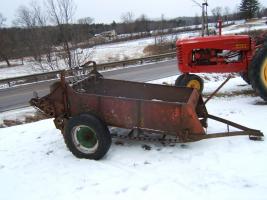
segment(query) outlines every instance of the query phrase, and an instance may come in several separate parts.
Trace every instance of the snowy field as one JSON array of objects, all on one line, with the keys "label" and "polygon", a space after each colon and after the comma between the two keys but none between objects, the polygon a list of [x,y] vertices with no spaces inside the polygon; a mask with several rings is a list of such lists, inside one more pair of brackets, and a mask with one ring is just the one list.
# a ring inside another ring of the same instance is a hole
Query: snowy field
[{"label": "snowy field", "polygon": [[[193,143],[170,145],[164,146],[160,143],[123,141],[123,145],[116,145],[114,140],[108,153],[101,161],[78,159],[69,152],[66,147],[59,131],[55,129],[52,120],[48,119],[29,124],[0,129],[0,177],[1,199],[38,200],[56,199],[61,200],[75,199],[114,200],[171,199],[230,200],[262,200],[267,199],[267,141],[251,141],[245,136],[205,140]],[[209,113],[237,122],[249,127],[258,129],[267,134],[266,118],[267,106],[260,98],[253,95],[230,95],[234,92],[251,90],[241,78],[237,77],[230,80],[222,91],[224,97],[216,97],[206,105]],[[216,88],[225,78],[214,75],[204,75],[206,88],[204,93],[208,94]],[[208,133],[226,131],[226,126],[213,121],[209,121]],[[176,77],[170,77],[154,81],[154,83],[164,83],[173,84]],[[143,144],[149,145],[151,150],[142,149]]]},{"label": "snowy field", "polygon": [[[143,57],[147,55],[144,52],[145,47],[155,43],[155,37],[146,38],[140,39],[124,42],[101,45],[96,46],[93,48],[83,49],[78,49],[77,52],[79,52],[80,58],[82,60],[93,60],[99,63],[104,63],[108,62],[119,61]],[[10,62],[19,66],[4,68],[2,67],[6,64],[4,62],[0,62],[0,79],[8,78],[11,77],[20,76],[38,73],[42,73],[43,71],[37,64],[29,60],[29,58],[24,60],[24,65],[21,65],[21,60],[15,60]],[[263,30],[267,29],[266,20],[264,17],[264,19],[258,20],[251,22],[245,23],[245,21],[237,21],[235,25],[228,26],[222,30],[223,34],[234,34],[238,33],[251,31],[256,30]],[[164,36],[163,40],[168,41],[175,41],[183,38],[199,36],[201,32],[197,31],[190,31],[190,32],[174,34]],[[66,68],[66,63],[62,60],[58,60],[58,69],[62,69]],[[52,70],[47,68],[46,71]]]},{"label": "snowy field", "polygon": [[254,31],[259,30],[266,30],[267,28],[266,22],[267,20],[266,18],[265,18],[258,20],[254,20],[250,22],[246,22],[242,20],[240,22],[230,26],[226,27],[222,30],[222,34],[238,34],[238,33]]},{"label": "snowy field", "polygon": [[[95,46],[94,48],[82,49],[84,50],[79,49],[79,52],[82,57],[87,57],[86,60],[94,60],[97,64],[110,62],[127,60],[137,58],[141,58],[147,56],[144,52],[145,47],[155,43],[155,37],[151,37],[149,38],[139,39],[130,41],[101,45]],[[38,67],[35,63],[28,60],[24,60],[24,65],[20,65],[12,67],[6,68],[0,68],[0,80],[5,78],[21,76],[38,73],[43,73],[42,69]],[[189,32],[185,33],[164,36],[164,41],[175,41],[179,38],[183,38],[191,36],[197,36],[200,34],[197,32]],[[58,69],[62,69],[67,68],[63,60],[59,60],[58,63]],[[19,64],[22,62],[18,59],[15,63]],[[4,63],[0,61],[0,65],[4,65]]]}]

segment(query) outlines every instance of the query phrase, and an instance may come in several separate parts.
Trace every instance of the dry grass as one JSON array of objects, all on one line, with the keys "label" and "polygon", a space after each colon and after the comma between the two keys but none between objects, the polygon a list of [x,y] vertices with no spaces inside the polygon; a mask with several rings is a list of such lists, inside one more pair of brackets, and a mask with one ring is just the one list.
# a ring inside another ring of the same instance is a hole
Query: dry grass
[{"label": "dry grass", "polygon": [[21,121],[17,120],[3,120],[3,127],[9,127],[17,125],[19,125],[23,124]]},{"label": "dry grass", "polygon": [[47,119],[47,116],[40,112],[41,111],[36,111],[36,113],[32,116],[27,116],[25,117],[25,121],[23,122],[27,123],[30,123],[38,121],[45,119]]},{"label": "dry grass", "polygon": [[7,119],[3,120],[3,122],[4,123],[0,124],[0,128],[2,128],[14,126],[23,124],[30,123],[38,121],[45,119],[47,119],[47,118],[44,114],[39,111],[37,111],[33,114],[35,115],[28,115],[24,117],[25,118],[21,120],[15,119]]},{"label": "dry grass", "polygon": [[164,43],[155,45],[149,45],[144,48],[143,52],[147,55],[155,55],[159,54],[168,53],[173,51],[173,47],[175,47],[173,43],[169,42]]}]

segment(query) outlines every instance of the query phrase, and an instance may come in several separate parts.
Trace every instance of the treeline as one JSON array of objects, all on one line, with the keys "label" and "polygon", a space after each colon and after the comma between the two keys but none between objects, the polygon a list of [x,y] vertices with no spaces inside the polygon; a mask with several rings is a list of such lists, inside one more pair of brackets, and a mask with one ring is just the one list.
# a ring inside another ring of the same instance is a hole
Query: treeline
[{"label": "treeline", "polygon": [[[35,27],[30,29],[26,28],[13,27],[11,28],[0,28],[0,52],[6,50],[1,54],[6,54],[7,58],[14,59],[24,57],[33,56],[37,60],[43,53],[47,52],[48,48],[56,50],[56,47],[62,45],[63,41],[62,34],[57,26],[47,26],[43,27]],[[88,33],[88,26],[79,24],[68,24],[63,28],[67,30],[64,37],[70,43],[77,43],[86,41],[89,38]]]},{"label": "treeline", "polygon": [[[201,23],[201,18],[197,16],[193,17],[181,17],[169,20],[163,18],[160,20],[150,20],[144,17],[137,19],[134,21],[129,23],[125,22],[118,23],[114,22],[110,24],[93,23],[91,24],[67,24],[61,25],[64,30],[64,37],[61,36],[63,34],[58,25],[52,26],[40,26],[1,28],[0,31],[0,50],[1,58],[8,62],[9,59],[19,58],[29,56],[33,56],[35,60],[40,60],[42,55],[47,52],[50,53],[55,50],[54,48],[61,45],[66,40],[72,44],[77,44],[88,41],[96,35],[106,31],[115,30],[117,34],[147,33],[146,35],[150,35],[152,30],[163,30],[186,26],[197,25]],[[240,16],[236,15],[229,15],[227,20],[233,20],[240,19]],[[209,17],[209,22],[214,22],[213,17]]]},{"label": "treeline", "polygon": [[[95,44],[89,41],[97,34],[107,31],[115,30],[117,34],[128,34],[122,39],[133,39],[151,35],[151,31],[156,30],[165,30],[194,24],[194,22],[199,23],[198,21],[194,21],[196,17],[187,17],[168,20],[163,18],[160,20],[149,20],[144,16],[133,21],[127,21],[119,23],[114,22],[110,24],[92,23],[91,24],[87,23],[60,23],[52,25],[48,25],[41,21],[35,21],[36,14],[30,15],[33,13],[24,8],[20,10],[21,14],[18,19],[19,23],[17,23],[16,27],[8,28],[0,28],[0,58],[6,62],[9,67],[10,65],[9,60],[24,57],[32,57],[35,61],[40,63],[45,59],[53,69],[52,59],[56,52],[61,52],[60,55],[66,60],[66,64],[70,67],[77,65],[74,59],[75,55],[73,55],[71,50],[82,46],[89,47]],[[140,35],[134,35],[134,33],[140,33]],[[102,42],[110,42],[108,41],[99,41]]]}]

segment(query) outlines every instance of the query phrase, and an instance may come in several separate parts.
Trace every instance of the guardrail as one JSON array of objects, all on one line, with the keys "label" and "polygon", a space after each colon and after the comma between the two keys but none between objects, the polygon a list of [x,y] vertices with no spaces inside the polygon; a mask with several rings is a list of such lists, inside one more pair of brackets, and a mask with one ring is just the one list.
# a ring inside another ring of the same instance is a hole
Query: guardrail
[{"label": "guardrail", "polygon": [[[54,79],[58,79],[59,78],[59,74],[64,70],[56,70],[58,71],[54,71],[42,73],[38,73],[30,75],[23,76],[17,77],[12,78],[0,79],[0,87],[2,84],[2,89],[4,86],[9,87],[21,84],[30,83],[48,80]],[[106,63],[102,63],[97,65],[97,69],[99,70],[103,70],[110,69],[121,66],[124,67],[131,64],[138,64],[138,63],[142,64],[147,61],[157,61],[165,58],[174,57],[176,56],[176,52],[170,52],[172,53],[168,53],[157,55],[140,58],[122,61]],[[82,69],[69,69],[64,71],[66,71],[66,76],[72,76],[76,73],[74,72],[88,70],[92,67],[86,67]]]}]

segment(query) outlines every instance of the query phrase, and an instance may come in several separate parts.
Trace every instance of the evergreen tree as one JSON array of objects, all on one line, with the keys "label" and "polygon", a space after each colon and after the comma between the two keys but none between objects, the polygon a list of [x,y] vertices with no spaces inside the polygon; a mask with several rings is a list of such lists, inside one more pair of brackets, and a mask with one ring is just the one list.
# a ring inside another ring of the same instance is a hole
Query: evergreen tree
[{"label": "evergreen tree", "polygon": [[259,5],[260,5],[258,1],[259,0],[242,0],[239,9],[240,7],[240,11],[242,15],[245,19],[250,19],[254,17],[257,13],[259,9]]}]

